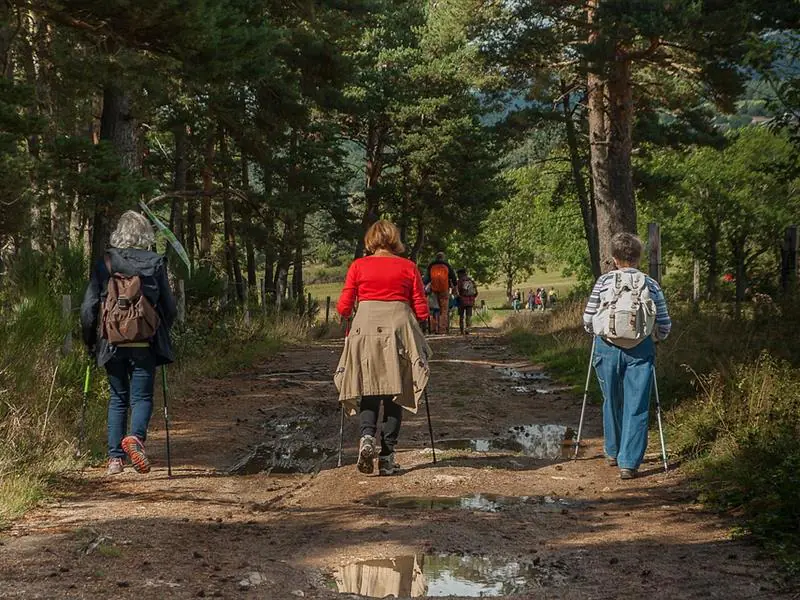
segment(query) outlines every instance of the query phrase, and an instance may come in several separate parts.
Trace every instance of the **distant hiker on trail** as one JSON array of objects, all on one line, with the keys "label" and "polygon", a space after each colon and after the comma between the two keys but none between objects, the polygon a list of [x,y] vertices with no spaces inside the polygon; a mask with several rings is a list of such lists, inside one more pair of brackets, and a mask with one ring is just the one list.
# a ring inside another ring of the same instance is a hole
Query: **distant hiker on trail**
[{"label": "distant hiker on trail", "polygon": [[[371,255],[356,260],[350,266],[336,309],[343,318],[351,317],[356,299],[359,304],[334,377],[340,400],[350,415],[360,412],[360,442],[357,469],[367,475],[374,471],[374,457],[378,456],[380,475],[392,475],[400,471],[394,453],[400,430],[403,408],[415,414],[429,377],[429,358],[433,355],[417,322],[428,320],[429,312],[421,276],[413,262],[400,256],[404,249],[397,226],[384,219],[374,224],[365,235],[365,247]],[[378,414],[382,403],[384,412],[379,455],[376,440]]]},{"label": "distant hiker on trail", "polygon": [[519,312],[521,308],[522,296],[521,291],[518,289],[512,296],[512,308],[515,312]]},{"label": "distant hiker on trail", "polygon": [[[165,258],[149,250],[155,245],[154,231],[146,217],[134,211],[124,213],[110,239],[111,246],[94,268],[80,309],[83,339],[91,354],[95,354],[98,366],[106,367],[110,389],[108,409],[108,475],[123,473],[126,454],[137,473],[148,473],[151,466],[144,447],[153,407],[155,367],[175,361],[168,333],[178,313],[168,282]],[[129,408],[131,415],[131,428],[128,436],[127,424]]]},{"label": "distant hiker on trail", "polygon": [[474,303],[478,293],[477,287],[473,279],[468,276],[466,268],[462,268],[457,271],[458,278],[457,283],[459,319],[459,328],[461,334],[469,334],[470,332]]},{"label": "distant hiker on trail", "polygon": [[547,307],[548,298],[546,289],[543,287],[539,289],[538,296],[539,300],[538,304],[541,311],[544,312]]},{"label": "distant hiker on trail", "polygon": [[534,293],[532,289],[530,289],[528,293],[527,300],[527,306],[528,310],[533,311],[535,307],[535,298]]},{"label": "distant hiker on trail", "polygon": [[551,308],[555,308],[558,298],[556,289],[552,286],[548,294],[548,300]]},{"label": "distant hiker on trail", "polygon": [[426,322],[427,333],[433,333],[438,331],[438,323],[440,312],[439,304],[437,295],[431,290],[430,282],[426,282],[424,289],[428,304],[430,315],[429,319]]},{"label": "distant hiker on trail", "polygon": [[426,276],[430,283],[432,291],[437,295],[440,311],[437,333],[444,334],[448,333],[449,329],[450,292],[457,284],[457,279],[454,270],[446,260],[445,252],[438,252],[434,260],[428,267],[426,271]]},{"label": "distant hiker on trail", "polygon": [[585,329],[595,336],[593,362],[604,398],[603,409],[604,451],[610,466],[619,466],[621,479],[633,479],[642,462],[647,445],[649,410],[655,353],[654,339],[665,340],[672,328],[664,295],[658,283],[638,270],[642,252],[642,242],[633,234],[621,233],[613,237],[611,243],[615,270],[601,276],[595,284],[584,313],[583,320]]}]

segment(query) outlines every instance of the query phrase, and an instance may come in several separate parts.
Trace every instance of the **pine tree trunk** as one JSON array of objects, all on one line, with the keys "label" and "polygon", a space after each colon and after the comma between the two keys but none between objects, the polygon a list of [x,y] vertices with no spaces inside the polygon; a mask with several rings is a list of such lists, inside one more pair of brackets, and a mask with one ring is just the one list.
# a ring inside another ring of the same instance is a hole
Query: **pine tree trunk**
[{"label": "pine tree trunk", "polygon": [[[100,140],[110,142],[118,154],[123,171],[135,172],[138,165],[137,125],[132,113],[132,101],[130,93],[114,84],[108,84],[104,90],[100,130]],[[93,264],[102,257],[109,242],[109,237],[116,220],[121,212],[120,202],[115,202],[106,195],[96,199],[92,225],[91,259]]]},{"label": "pine tree trunk", "polygon": [[303,253],[305,238],[305,234],[304,230],[305,224],[305,215],[300,214],[295,226],[293,239],[294,249],[292,288],[293,296],[299,300],[298,305],[302,304],[304,297],[303,264]]},{"label": "pine tree trunk", "polygon": [[409,257],[413,262],[417,262],[425,242],[425,234],[424,217],[419,214],[417,221],[417,232],[415,242]]},{"label": "pine tree trunk", "polygon": [[[611,239],[616,233],[625,232],[636,233],[636,214],[631,165],[633,108],[631,72],[631,60],[616,56],[610,58],[608,64],[590,66],[591,71],[588,76],[588,115],[591,169],[597,221],[600,266],[603,273],[614,268],[611,254]],[[589,24],[592,24],[600,0],[589,0]],[[599,34],[595,30],[590,36],[590,43],[596,42]]]},{"label": "pine tree trunk", "polygon": [[[378,220],[380,215],[378,194],[376,189],[383,170],[383,155],[385,143],[386,127],[371,120],[368,129],[366,148],[365,184],[365,199],[366,203],[361,223],[362,227],[362,236]],[[363,237],[359,237],[355,253],[355,258],[362,257],[365,251]]]},{"label": "pine tree trunk", "polygon": [[[222,168],[223,178],[222,184],[223,190],[223,209],[224,231],[226,254],[226,264],[228,275],[228,280],[235,285],[236,296],[240,304],[244,302],[245,296],[245,289],[238,254],[233,217],[233,204],[231,199],[230,186],[227,169]],[[220,151],[222,165],[228,164],[227,145],[227,137],[223,131],[220,136]]]},{"label": "pine tree trunk", "polygon": [[197,224],[196,199],[190,199],[187,201],[186,216],[186,249],[191,263],[194,267],[195,256],[195,252],[198,247],[197,234]]},{"label": "pine tree trunk", "polygon": [[[185,193],[187,186],[187,174],[188,170],[187,151],[187,132],[185,123],[181,123],[175,127],[174,132],[175,156],[175,163],[173,183],[173,190],[179,194]],[[180,243],[185,244],[185,235],[183,218],[184,214],[184,206],[185,202],[183,196],[178,196],[172,200],[172,204],[170,218],[170,228]]]},{"label": "pine tree trunk", "polygon": [[201,200],[201,225],[199,256],[200,261],[210,261],[210,257],[212,241],[211,204],[211,195],[213,191],[213,164],[215,156],[215,140],[213,134],[209,134],[204,153],[204,162],[202,170],[203,189],[204,194]]},{"label": "pine tree trunk", "polygon": [[597,229],[597,221],[593,203],[588,192],[583,172],[584,165],[579,149],[578,140],[572,113],[572,108],[568,90],[562,81],[562,105],[565,121],[565,129],[573,179],[578,197],[589,254],[592,274],[597,279],[601,274]]}]

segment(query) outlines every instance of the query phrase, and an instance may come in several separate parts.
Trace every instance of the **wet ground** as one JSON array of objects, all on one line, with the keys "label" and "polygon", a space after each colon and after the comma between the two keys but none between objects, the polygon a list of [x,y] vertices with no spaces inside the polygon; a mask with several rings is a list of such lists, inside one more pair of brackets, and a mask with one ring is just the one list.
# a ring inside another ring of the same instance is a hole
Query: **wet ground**
[{"label": "wet ground", "polygon": [[571,460],[581,398],[511,352],[494,332],[465,337],[434,337],[430,396],[437,455],[435,466],[424,411],[404,419],[398,458],[405,471],[397,477],[362,476],[355,469],[357,434],[356,419],[345,420],[344,467],[337,468],[340,416],[331,377],[342,345],[336,341],[287,350],[246,372],[219,379],[185,382],[173,408],[173,479],[166,478],[161,423],[155,418],[148,447],[156,466],[148,477],[128,472],[109,481],[98,468],[68,475],[61,483],[61,494],[0,535],[0,598],[296,598],[338,599],[392,594],[407,597],[498,597],[575,599],[792,598],[776,568],[746,542],[731,540],[732,523],[703,510],[679,469],[664,474],[654,445],[638,479],[624,482],[601,458],[599,408],[590,406],[578,460]]}]

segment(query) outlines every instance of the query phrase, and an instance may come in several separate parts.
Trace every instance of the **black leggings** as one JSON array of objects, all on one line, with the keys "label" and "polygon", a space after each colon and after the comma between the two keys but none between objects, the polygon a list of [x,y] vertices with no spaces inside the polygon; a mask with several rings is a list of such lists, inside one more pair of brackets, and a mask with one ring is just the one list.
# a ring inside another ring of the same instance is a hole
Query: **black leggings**
[{"label": "black leggings", "polygon": [[363,396],[360,403],[360,432],[362,437],[366,435],[376,436],[378,415],[381,403],[384,409],[381,437],[381,456],[387,456],[393,453],[398,439],[402,418],[402,407],[392,400],[393,396]]}]

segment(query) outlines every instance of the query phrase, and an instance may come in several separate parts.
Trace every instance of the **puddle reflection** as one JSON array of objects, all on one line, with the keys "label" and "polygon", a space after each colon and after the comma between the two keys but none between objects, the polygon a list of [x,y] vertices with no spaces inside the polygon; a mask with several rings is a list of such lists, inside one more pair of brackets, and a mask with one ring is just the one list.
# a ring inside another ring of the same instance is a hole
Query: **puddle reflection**
[{"label": "puddle reflection", "polygon": [[437,440],[436,447],[445,450],[463,450],[475,452],[498,452],[507,451],[520,453],[535,459],[550,460],[571,459],[574,454],[573,438],[575,434],[571,428],[561,425],[533,425],[514,426],[508,429],[505,435],[489,439],[455,439]]},{"label": "puddle reflection", "polygon": [[382,560],[372,560],[355,563],[337,569],[334,578],[337,590],[342,593],[358,594],[374,598],[395,597],[439,597],[450,596],[473,597],[494,597],[520,593],[540,577],[536,567],[513,560],[492,559],[484,557],[443,554],[439,555],[411,555]]},{"label": "puddle reflection", "polygon": [[458,497],[430,496],[410,496],[388,497],[382,496],[367,498],[360,503],[367,505],[386,508],[409,509],[438,510],[469,510],[495,513],[510,508],[524,506],[533,506],[536,510],[547,511],[557,511],[576,506],[576,503],[559,498],[555,498],[548,496],[505,496],[494,494],[477,493]]}]

